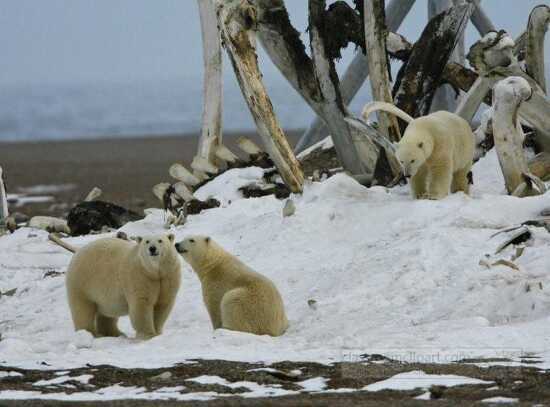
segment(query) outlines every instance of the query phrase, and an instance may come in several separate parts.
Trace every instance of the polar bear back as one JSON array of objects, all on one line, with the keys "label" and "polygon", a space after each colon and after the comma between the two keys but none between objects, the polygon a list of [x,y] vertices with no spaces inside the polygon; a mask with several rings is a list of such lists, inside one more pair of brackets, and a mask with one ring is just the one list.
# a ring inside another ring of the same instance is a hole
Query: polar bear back
[{"label": "polar bear back", "polygon": [[475,144],[474,136],[468,122],[457,115],[446,111],[438,111],[417,119],[412,122],[407,128],[405,136],[409,133],[423,137],[430,137],[434,143],[434,148],[429,160],[430,164],[435,164],[440,161],[442,156],[452,153],[453,172],[467,167],[471,165]]},{"label": "polar bear back", "polygon": [[70,262],[67,273],[66,280],[68,292],[82,296],[95,303],[102,304],[112,304],[112,310],[103,310],[104,315],[117,315],[126,311],[127,305],[120,284],[120,266],[128,261],[129,256],[137,243],[114,238],[103,238],[95,241],[78,250]]}]

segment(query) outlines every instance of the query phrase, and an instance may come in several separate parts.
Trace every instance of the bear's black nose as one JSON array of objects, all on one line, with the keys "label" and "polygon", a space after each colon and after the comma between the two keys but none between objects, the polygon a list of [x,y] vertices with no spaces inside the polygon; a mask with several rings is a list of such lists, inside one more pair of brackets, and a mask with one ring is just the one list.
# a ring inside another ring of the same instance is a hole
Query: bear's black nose
[{"label": "bear's black nose", "polygon": [[179,242],[175,244],[175,248],[179,253],[180,249],[180,244]]},{"label": "bear's black nose", "polygon": [[153,246],[151,246],[150,248],[149,246],[149,251],[152,256],[153,254],[153,256],[157,254],[157,248]]}]

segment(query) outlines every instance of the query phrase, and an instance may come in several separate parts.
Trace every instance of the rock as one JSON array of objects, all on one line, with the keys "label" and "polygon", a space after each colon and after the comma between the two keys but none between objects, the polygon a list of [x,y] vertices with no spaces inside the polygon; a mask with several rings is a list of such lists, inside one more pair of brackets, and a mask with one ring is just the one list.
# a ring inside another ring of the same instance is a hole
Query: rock
[{"label": "rock", "polygon": [[294,202],[290,199],[288,199],[285,204],[282,211],[283,217],[287,217],[291,216],[295,213],[296,209]]},{"label": "rock", "polygon": [[166,381],[171,379],[172,377],[172,373],[168,371],[167,371],[158,375],[150,377],[149,380],[154,381]]},{"label": "rock", "polygon": [[30,219],[28,226],[34,228],[45,230],[51,233],[65,233],[70,234],[70,230],[65,220],[58,218],[46,216],[35,216]]},{"label": "rock", "polygon": [[317,301],[313,299],[309,299],[307,303],[308,303],[308,305],[311,309],[316,310],[317,308]]},{"label": "rock", "polygon": [[214,198],[210,198],[205,201],[201,201],[197,199],[191,200],[185,203],[186,207],[186,214],[189,215],[197,214],[206,209],[216,208],[220,206],[220,202]]},{"label": "rock", "polygon": [[82,202],[72,208],[68,215],[67,221],[72,235],[75,236],[88,234],[93,231],[100,231],[105,227],[117,229],[129,222],[141,219],[142,217],[136,213],[114,204],[102,201],[93,201],[89,202]]}]

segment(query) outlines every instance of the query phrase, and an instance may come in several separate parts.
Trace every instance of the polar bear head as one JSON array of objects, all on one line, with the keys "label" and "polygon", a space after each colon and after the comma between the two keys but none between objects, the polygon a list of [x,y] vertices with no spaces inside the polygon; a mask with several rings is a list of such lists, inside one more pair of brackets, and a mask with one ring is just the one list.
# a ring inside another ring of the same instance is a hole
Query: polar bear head
[{"label": "polar bear head", "polygon": [[427,133],[412,131],[409,131],[408,127],[406,133],[397,145],[396,156],[402,166],[404,177],[410,177],[415,175],[420,167],[423,165],[433,152],[433,140]]},{"label": "polar bear head", "polygon": [[153,235],[149,235],[138,237],[136,239],[138,246],[138,253],[143,265],[147,269],[158,269],[162,263],[172,259],[174,256],[175,250],[174,243],[175,237],[173,234],[165,235],[157,234]]},{"label": "polar bear head", "polygon": [[219,246],[217,246],[209,236],[199,235],[193,235],[195,236],[190,236],[175,244],[176,249],[182,256],[185,261],[191,265],[196,272],[199,272],[204,269],[210,264],[213,264],[218,257],[217,253]]}]

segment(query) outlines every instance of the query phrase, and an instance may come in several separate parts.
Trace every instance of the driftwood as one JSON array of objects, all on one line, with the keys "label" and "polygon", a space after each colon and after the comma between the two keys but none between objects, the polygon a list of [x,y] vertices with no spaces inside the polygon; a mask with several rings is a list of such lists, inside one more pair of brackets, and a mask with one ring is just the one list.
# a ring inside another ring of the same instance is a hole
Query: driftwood
[{"label": "driftwood", "polygon": [[241,90],[256,124],[258,132],[270,157],[274,162],[283,180],[293,192],[302,192],[304,177],[299,164],[275,116],[271,102],[262,81],[257,59],[255,43],[251,38],[254,33],[257,22],[256,10],[250,1],[240,0],[217,0],[218,21],[223,41],[237,77]]},{"label": "driftwood", "polygon": [[102,201],[94,201],[90,202],[84,202],[80,203],[71,209],[67,217],[67,222],[71,235],[75,236],[88,234],[93,231],[100,231],[105,228],[112,228],[117,229],[129,222],[141,219],[143,217],[136,213],[114,204]]},{"label": "driftwood", "polygon": [[420,38],[413,47],[411,55],[407,63],[399,71],[394,88],[394,96],[395,104],[402,110],[414,117],[422,116],[429,113],[435,90],[442,81],[443,71],[456,45],[463,33],[474,7],[472,3],[455,6],[438,15],[430,21],[424,30]]},{"label": "driftwood", "polygon": [[[365,81],[369,74],[369,69],[368,58],[359,48],[358,51],[343,75],[340,79],[340,88],[343,100],[346,106],[351,102]],[[391,36],[397,37],[392,33],[398,30],[407,15],[414,4],[416,0],[392,0],[387,6],[385,11],[387,28],[389,32],[388,45],[388,50],[391,54]],[[316,117],[298,142],[295,148],[295,152],[300,152],[323,139],[329,135],[329,131],[323,120],[320,116]]]},{"label": "driftwood", "polygon": [[[389,73],[389,63],[386,48],[386,41],[387,33],[385,23],[384,0],[364,0],[364,15],[365,37],[366,49],[368,57],[368,66],[370,74],[370,82],[373,100],[390,103],[393,103]],[[396,117],[382,112],[378,112],[378,127],[381,133],[389,139],[396,142],[400,140],[400,129]]]},{"label": "driftwood", "polygon": [[199,142],[197,156],[202,158],[213,164],[217,162],[215,153],[217,148],[222,142],[222,103],[223,99],[222,84],[222,65],[221,42],[217,21],[214,0],[197,0],[198,4],[201,24],[203,51],[204,71],[202,129],[201,136]]},{"label": "driftwood", "polygon": [[525,156],[523,151],[522,138],[518,131],[518,113],[519,105],[530,97],[532,93],[531,88],[526,80],[520,77],[509,77],[496,84],[494,88],[493,121],[493,132],[495,145],[499,160],[500,165],[503,173],[508,193],[523,196],[529,195],[531,191],[526,190],[521,193],[515,192],[520,185],[525,182],[525,174],[529,174],[529,170]]},{"label": "driftwood", "polygon": [[4,181],[3,176],[3,171],[1,165],[0,167],[0,222],[7,218],[9,216],[7,199],[7,195]]},{"label": "driftwood", "polygon": [[527,33],[525,59],[527,73],[540,85],[544,92],[547,90],[546,86],[545,67],[544,44],[545,35],[550,21],[550,7],[543,5],[539,5],[533,9],[530,15],[528,24]]}]

